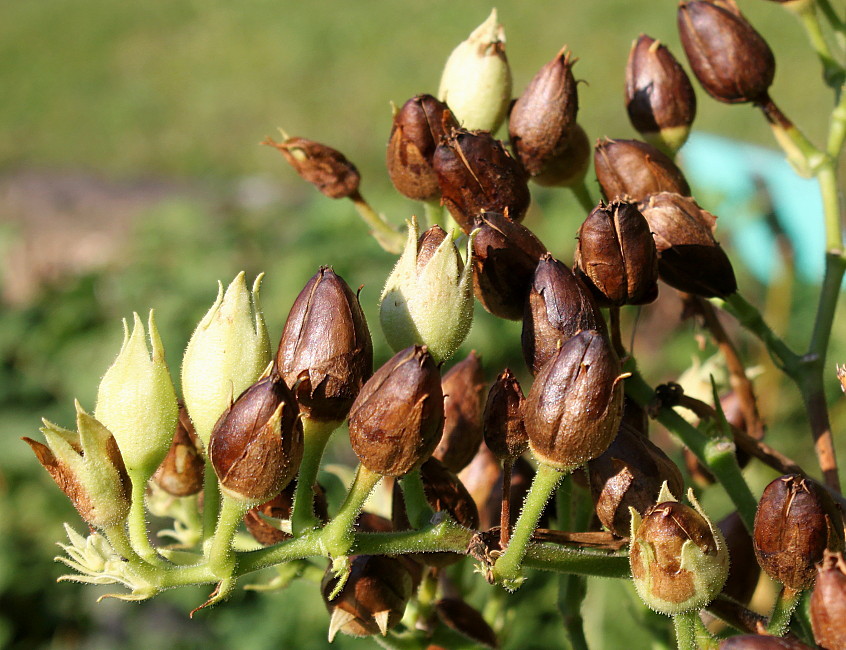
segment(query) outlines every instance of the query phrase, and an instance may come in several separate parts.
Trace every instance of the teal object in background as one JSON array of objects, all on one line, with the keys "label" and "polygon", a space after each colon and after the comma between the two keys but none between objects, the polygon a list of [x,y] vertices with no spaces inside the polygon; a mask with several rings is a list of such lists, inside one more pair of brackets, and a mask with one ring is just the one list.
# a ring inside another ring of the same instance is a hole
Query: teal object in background
[{"label": "teal object in background", "polygon": [[[784,265],[777,247],[776,232],[780,228],[793,245],[795,266],[800,279],[807,282],[820,283],[824,272],[824,235],[822,199],[816,181],[799,177],[787,162],[781,152],[701,132],[693,132],[678,156],[699,205],[718,216],[717,241],[730,241],[741,261],[762,283],[769,283]],[[768,212],[775,218],[776,226],[769,220]]]}]

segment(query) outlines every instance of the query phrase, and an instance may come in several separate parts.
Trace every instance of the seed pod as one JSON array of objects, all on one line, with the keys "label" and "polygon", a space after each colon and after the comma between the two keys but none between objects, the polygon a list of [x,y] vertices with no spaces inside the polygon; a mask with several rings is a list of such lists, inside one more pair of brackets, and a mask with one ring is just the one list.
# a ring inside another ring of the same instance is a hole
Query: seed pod
[{"label": "seed pod", "polygon": [[[291,538],[290,534],[283,531],[266,519],[289,520],[292,513],[294,496],[298,480],[294,479],[278,494],[273,498],[247,511],[244,517],[244,522],[247,529],[256,541],[266,546],[272,545]],[[314,506],[318,519],[325,524],[328,520],[328,505],[325,491],[319,484],[315,483],[314,488],[315,495]]]},{"label": "seed pod", "polygon": [[590,213],[580,228],[574,266],[580,277],[591,290],[599,305],[605,306],[631,304],[644,304],[654,301],[657,296],[658,260],[655,244],[647,222],[634,204],[618,201],[614,201],[607,205],[601,204]]},{"label": "seed pod", "polygon": [[437,174],[442,196],[442,201],[464,232],[468,234],[472,228],[476,217],[483,212],[494,212],[506,214],[511,220],[522,221],[530,203],[530,195],[524,171],[520,163],[509,154],[500,141],[493,138],[488,132],[453,129],[452,133],[437,147],[433,159],[433,166]]},{"label": "seed pod", "polygon": [[412,346],[399,352],[377,371],[363,387],[350,410],[349,429],[352,448],[364,466],[371,471],[382,475],[399,477],[417,468],[432,454],[442,435],[444,419],[443,396],[439,371],[425,346]]},{"label": "seed pod", "polygon": [[591,144],[586,132],[579,124],[575,123],[570,130],[570,135],[567,143],[558,154],[548,160],[542,172],[532,177],[532,181],[540,186],[565,187],[572,187],[582,182],[584,179],[590,164],[591,154]]},{"label": "seed pod", "polygon": [[836,550],[842,548],[842,521],[825,490],[809,479],[792,473],[775,479],[765,489],[761,497],[755,519],[754,530],[755,551],[759,564],[770,577],[795,590],[803,590],[812,586],[816,577],[816,564],[822,560],[825,549]]},{"label": "seed pod", "polygon": [[170,449],[152,479],[164,490],[171,495],[180,497],[196,494],[202,490],[203,484],[205,462],[200,451],[200,443],[184,404],[180,403],[177,424],[173,440]]},{"label": "seed pod", "polygon": [[303,434],[296,401],[293,394],[279,375],[273,372],[268,376],[258,381],[241,394],[238,398],[220,417],[211,434],[209,456],[223,492],[235,499],[256,504],[268,501],[280,492],[294,477],[298,471],[303,452]]},{"label": "seed pod", "polygon": [[571,132],[575,126],[578,106],[577,83],[571,70],[575,61],[566,46],[536,74],[524,92],[514,103],[509,118],[509,130],[512,146],[517,157],[531,176],[537,176],[546,171],[548,163],[559,156],[569,143]]},{"label": "seed pod", "polygon": [[678,10],[678,28],[682,44],[693,72],[706,92],[719,101],[727,103],[758,102],[764,101],[775,74],[775,60],[772,52],[764,39],[742,15],[733,0],[691,0],[680,3]]},{"label": "seed pod", "polygon": [[687,74],[666,46],[643,33],[632,45],[627,64],[625,93],[627,111],[632,124],[649,143],[673,154],[687,139],[696,111],[696,96]]},{"label": "seed pod", "polygon": [[357,195],[360,182],[360,175],[356,167],[341,152],[326,145],[300,137],[286,137],[285,142],[276,142],[268,137],[262,144],[273,146],[284,156],[286,160],[303,179],[312,184],[322,193],[332,199],[348,198]]},{"label": "seed pod", "polygon": [[333,640],[338,632],[357,637],[384,634],[399,623],[412,593],[412,577],[402,558],[387,556],[359,555],[352,558],[350,574],[344,587],[332,601],[328,596],[335,590],[338,580],[329,567],[324,577],[321,587],[323,598],[330,615],[329,642]]},{"label": "seed pod", "polygon": [[[721,533],[714,527],[696,502],[691,491],[688,496],[695,509],[670,499],[651,507],[642,518],[637,512],[632,513],[630,560],[633,578],[638,594],[649,607],[663,614],[670,615],[702,608],[720,592],[727,576],[729,559]],[[660,498],[667,495],[663,490]]]},{"label": "seed pod", "polygon": [[570,338],[580,331],[592,329],[605,333],[606,329],[604,320],[589,291],[568,267],[547,253],[537,265],[528,299],[525,306],[521,339],[523,355],[527,365],[533,374],[537,374],[555,353],[561,342]]},{"label": "seed pod", "polygon": [[725,297],[737,290],[737,284],[731,263],[713,235],[716,225],[716,217],[703,209],[691,198],[667,192],[652,195],[638,205],[652,232],[659,257],[658,266],[660,278],[676,289],[704,297]]},{"label": "seed pod", "polygon": [[794,638],[786,638],[767,635],[747,634],[749,635],[736,635],[722,640],[719,645],[719,650],[813,650],[812,648]]},{"label": "seed pod", "polygon": [[484,384],[481,362],[474,350],[464,360],[456,364],[442,377],[442,388],[444,399],[444,426],[442,438],[432,455],[440,461],[452,472],[457,473],[470,462],[478,449],[482,439],[482,391]]},{"label": "seed pod", "polygon": [[441,622],[451,629],[465,636],[481,646],[488,648],[494,648],[498,647],[497,635],[484,619],[481,613],[460,598],[442,598],[435,602],[435,609]]},{"label": "seed pod", "polygon": [[815,641],[826,648],[833,649],[846,648],[846,561],[841,553],[833,553],[825,551],[823,562],[819,565],[815,587],[810,600],[810,616]]},{"label": "seed pod", "polygon": [[475,295],[485,309],[496,316],[512,320],[520,320],[523,316],[525,303],[538,262],[547,249],[531,231],[520,224],[500,214],[488,212],[481,215],[476,219],[475,226],[478,230],[473,247],[474,285]]},{"label": "seed pod", "polygon": [[597,457],[607,449],[617,432],[622,414],[623,387],[620,378],[620,363],[605,335],[595,330],[586,330],[565,341],[546,366],[538,373],[526,399],[524,410],[524,421],[532,452],[538,461],[564,471],[574,469]]},{"label": "seed pod", "polygon": [[736,510],[720,521],[718,525],[725,539],[730,561],[729,573],[722,592],[737,602],[746,605],[751,599],[759,581],[761,570],[756,560],[752,537]]},{"label": "seed pod", "polygon": [[401,193],[412,200],[427,201],[439,198],[440,192],[436,174],[432,166],[434,152],[441,139],[459,125],[449,110],[446,104],[426,94],[410,98],[394,116],[392,129],[387,149],[387,169],[394,187]]},{"label": "seed pod", "polygon": [[603,196],[608,200],[620,199],[642,201],[649,195],[659,192],[673,192],[686,196],[690,195],[690,188],[682,172],[670,158],[651,145],[636,140],[606,139],[596,142],[594,158],[595,171]]},{"label": "seed pod", "polygon": [[629,534],[631,521],[630,507],[642,515],[655,504],[663,483],[666,482],[673,493],[682,493],[684,485],[680,471],[661,449],[655,445],[644,435],[623,422],[611,444],[605,452],[588,463],[590,490],[597,516],[604,526],[617,536],[624,537]]},{"label": "seed pod", "polygon": [[286,384],[293,386],[300,408],[309,418],[322,421],[340,421],[344,420],[354,399],[373,370],[372,342],[366,320],[358,299],[343,279],[328,267],[321,267],[299,294],[292,307],[285,324],[276,356],[275,365]]},{"label": "seed pod", "polygon": [[506,368],[497,378],[489,390],[483,416],[483,427],[485,442],[499,460],[513,459],[523,454],[528,446],[528,438],[523,420],[523,404],[525,400],[520,384],[510,369]]}]

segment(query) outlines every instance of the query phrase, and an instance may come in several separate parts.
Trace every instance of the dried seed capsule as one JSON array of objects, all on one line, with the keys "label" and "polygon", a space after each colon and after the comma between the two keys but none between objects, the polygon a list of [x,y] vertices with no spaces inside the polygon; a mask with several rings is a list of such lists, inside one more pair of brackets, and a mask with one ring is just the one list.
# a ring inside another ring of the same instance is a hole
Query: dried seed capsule
[{"label": "dried seed capsule", "polygon": [[[630,561],[634,583],[641,598],[648,606],[663,614],[671,615],[701,608],[713,599],[720,591],[727,576],[729,559],[725,543],[719,530],[714,527],[696,502],[691,491],[688,496],[695,509],[670,499],[651,507],[642,518],[637,512],[632,513]],[[662,490],[662,498],[668,493]]]},{"label": "dried seed capsule", "polygon": [[443,396],[439,371],[425,346],[412,346],[399,352],[374,373],[362,389],[350,410],[349,423],[350,439],[354,451],[364,466],[371,471],[382,475],[399,477],[419,467],[433,452],[442,434],[444,418]]},{"label": "dried seed capsule", "polygon": [[815,585],[810,602],[810,615],[815,641],[828,649],[846,649],[846,561],[841,553],[833,553],[826,551],[822,562],[819,566]]},{"label": "dried seed capsule", "polygon": [[339,151],[324,144],[300,137],[286,137],[285,142],[276,142],[268,137],[262,144],[273,146],[282,153],[286,160],[303,179],[312,184],[322,193],[332,199],[348,198],[357,195],[360,182],[360,175],[356,167]]},{"label": "dried seed capsule", "polygon": [[543,171],[537,175],[532,177],[532,181],[541,186],[572,187],[583,182],[589,166],[591,157],[591,144],[586,132],[577,122],[570,130],[570,136],[567,143],[558,154],[548,160]]},{"label": "dried seed capsule", "polygon": [[647,222],[634,204],[618,201],[614,201],[607,205],[601,204],[590,213],[580,228],[574,267],[591,290],[600,305],[646,304],[657,298],[658,260],[655,244]]},{"label": "dried seed capsule", "polygon": [[578,106],[577,83],[572,72],[572,66],[576,61],[565,47],[536,74],[522,95],[515,102],[509,115],[509,130],[512,146],[517,157],[532,177],[543,174],[551,161],[559,157],[569,143],[571,133],[575,126]]},{"label": "dried seed capsule", "polygon": [[321,267],[299,294],[292,307],[283,330],[275,360],[276,368],[287,384],[293,387],[301,410],[311,419],[323,421],[343,421],[361,387],[372,373],[373,360],[372,343],[366,320],[358,299],[343,279],[328,267]]},{"label": "dried seed capsule", "polygon": [[511,220],[522,221],[530,203],[530,196],[525,173],[520,163],[509,154],[500,141],[493,138],[488,132],[456,129],[436,148],[433,160],[433,166],[437,174],[442,196],[442,201],[464,232],[469,234],[476,217],[483,212],[494,212],[506,214]]},{"label": "dried seed capsule", "polygon": [[482,391],[484,384],[481,361],[474,350],[464,360],[456,364],[443,376],[442,383],[445,416],[443,434],[433,456],[442,462],[450,471],[457,473],[470,462],[478,449],[482,439]]},{"label": "dried seed capsule", "polygon": [[692,69],[703,88],[714,98],[725,103],[760,102],[764,101],[775,74],[775,60],[772,52],[764,39],[742,15],[733,0],[693,0],[680,3],[678,10],[678,28],[682,44]]},{"label": "dried seed capsule", "polygon": [[412,593],[413,580],[404,560],[398,557],[384,556],[360,555],[353,557],[349,577],[341,592],[332,600],[328,599],[339,581],[329,568],[325,575],[321,588],[324,601],[330,614],[329,642],[333,640],[338,632],[357,637],[384,634],[399,623]]},{"label": "dried seed capsule", "polygon": [[813,650],[812,648],[794,638],[785,638],[766,635],[749,634],[732,636],[721,641],[719,647],[720,650]]},{"label": "dried seed capsule", "polygon": [[506,368],[497,378],[489,390],[483,416],[483,426],[485,442],[490,449],[500,460],[513,459],[523,454],[528,446],[528,438],[523,420],[523,404],[525,400],[520,384],[510,369]]},{"label": "dried seed capsule", "polygon": [[478,231],[473,244],[474,288],[476,297],[487,311],[499,317],[519,321],[523,316],[525,303],[538,262],[547,249],[531,231],[520,224],[500,214],[488,212],[479,216],[474,224]]},{"label": "dried seed capsule", "polygon": [[680,471],[661,449],[656,446],[644,435],[623,422],[611,444],[605,452],[588,463],[591,493],[598,518],[606,528],[622,538],[629,534],[632,508],[642,515],[654,504],[665,481],[673,493],[682,493],[684,485]]},{"label": "dried seed capsule", "polygon": [[256,503],[263,503],[278,494],[296,476],[303,453],[303,434],[296,401],[293,394],[278,374],[272,373],[251,386],[223,413],[212,431],[209,448],[209,457],[220,482],[222,491],[235,499]]},{"label": "dried seed capsule", "polygon": [[718,526],[723,534],[731,561],[728,576],[722,592],[734,600],[745,605],[750,601],[759,581],[761,571],[756,559],[752,537],[736,510],[719,522]]},{"label": "dried seed capsule", "polygon": [[[266,546],[272,545],[290,538],[290,534],[285,532],[267,520],[265,517],[280,520],[289,520],[291,517],[297,481],[295,478],[278,494],[273,498],[247,511],[244,517],[244,523],[249,533],[260,543]],[[328,504],[325,491],[319,484],[315,483],[314,488],[315,495],[314,508],[319,520],[325,524],[328,520]]]},{"label": "dried seed capsule", "polygon": [[704,297],[724,297],[736,291],[737,285],[731,262],[712,234],[716,226],[716,217],[703,209],[691,198],[668,192],[662,192],[650,196],[638,206],[652,231],[659,257],[658,268],[660,278],[676,289]]},{"label": "dried seed capsule", "polygon": [[760,565],[770,577],[795,590],[802,590],[812,586],[816,577],[816,564],[822,560],[825,549],[836,550],[842,547],[842,521],[825,490],[810,479],[792,473],[775,479],[765,489],[761,497],[755,519],[754,530],[754,541],[756,556]]},{"label": "dried seed capsule", "polygon": [[536,375],[555,353],[561,343],[580,331],[592,329],[605,332],[606,328],[604,320],[589,291],[568,267],[547,253],[538,263],[525,307],[521,340],[524,359],[531,372]]},{"label": "dried seed capsule", "polygon": [[526,399],[524,410],[524,421],[532,452],[539,461],[564,471],[573,469],[600,455],[607,449],[617,432],[622,414],[623,388],[620,378],[620,363],[605,335],[595,330],[587,330],[579,333],[564,342],[546,366],[538,373]]},{"label": "dried seed capsule", "polygon": [[479,526],[479,514],[478,509],[470,494],[459,478],[452,472],[438,459],[431,457],[421,466],[420,471],[426,499],[434,511],[446,511],[459,524],[472,530],[477,530]]},{"label": "dried seed capsule", "polygon": [[196,494],[202,490],[203,484],[205,462],[200,451],[200,443],[184,405],[180,402],[177,425],[170,449],[152,479],[168,493],[174,496],[187,496]]},{"label": "dried seed capsule", "polygon": [[641,201],[651,194],[664,191],[677,193],[686,196],[690,194],[690,188],[682,172],[670,158],[651,145],[636,140],[606,139],[596,142],[594,158],[595,173],[604,197],[608,200],[623,199]]},{"label": "dried seed capsule", "polygon": [[481,613],[460,598],[442,598],[435,602],[435,609],[441,622],[451,629],[465,636],[481,646],[488,648],[498,648],[497,635],[484,619]]},{"label": "dried seed capsule", "polygon": [[696,96],[687,74],[665,45],[642,33],[632,46],[627,63],[625,91],[627,112],[633,125],[649,143],[674,153],[687,139],[696,111]]},{"label": "dried seed capsule", "polygon": [[408,198],[422,201],[433,200],[440,196],[437,176],[432,166],[432,160],[436,148],[443,137],[459,126],[446,104],[427,94],[422,94],[409,99],[395,115],[387,150],[387,169],[392,182],[397,190]]}]

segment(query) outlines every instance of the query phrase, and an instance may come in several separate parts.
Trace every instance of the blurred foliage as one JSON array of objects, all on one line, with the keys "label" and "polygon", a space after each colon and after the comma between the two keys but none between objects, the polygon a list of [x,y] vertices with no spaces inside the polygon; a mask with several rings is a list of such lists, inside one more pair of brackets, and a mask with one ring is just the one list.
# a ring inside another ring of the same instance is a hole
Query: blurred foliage
[{"label": "blurred foliage", "polygon": [[[487,4],[465,0],[400,3],[378,0],[282,3],[266,0],[121,3],[100,0],[0,3],[0,173],[24,168],[81,169],[106,178],[167,177],[189,182],[194,192],[155,204],[134,220],[129,241],[116,260],[44,287],[28,305],[0,305],[0,636],[0,647],[84,648],[317,647],[324,643],[328,618],[314,585],[296,583],[280,595],[240,592],[231,602],[187,621],[186,613],[206,597],[203,589],[182,589],[139,607],[111,601],[95,604],[98,590],[53,582],[63,571],[50,561],[67,520],[79,531],[84,526],[18,437],[33,434],[42,416],[70,426],[74,397],[92,409],[99,379],[118,349],[122,334],[119,320],[154,307],[174,376],[187,338],[216,295],[215,281],[227,282],[242,268],[251,276],[265,270],[262,298],[272,338],[278,336],[295,295],[320,264],[330,264],[355,287],[363,284],[362,301],[374,332],[377,362],[389,356],[378,330],[377,299],[393,260],[369,238],[348,202],[332,202],[300,184],[275,151],[255,145],[279,125],[294,134],[320,139],[342,150],[362,168],[366,197],[398,223],[419,208],[393,192],[384,173],[384,147],[390,123],[389,99],[399,103],[418,92],[435,92],[445,56],[490,10]],[[634,137],[622,105],[623,69],[631,40],[641,31],[666,41],[678,55],[674,5],[614,0],[585,3],[528,3],[498,2],[518,93],[538,69],[566,42],[579,58],[581,121],[589,134]],[[773,3],[747,1],[742,8],[772,43],[780,65],[773,94],[811,137],[819,137],[826,125],[818,119],[828,102],[797,22]],[[635,350],[647,377],[656,383],[676,378],[693,356],[708,357],[713,348],[696,349],[693,323],[675,324],[679,306],[671,302],[626,315],[636,330]],[[592,580],[585,611],[592,648],[646,647],[651,622],[617,582]],[[506,648],[547,648],[562,642],[553,575],[537,573],[514,598],[507,624]],[[527,223],[557,256],[570,261],[581,213],[570,193],[538,189]],[[808,462],[807,429],[794,388],[766,378],[765,410],[773,443]],[[464,351],[479,350],[491,377],[506,364],[522,370],[518,323],[504,323],[480,310]],[[701,94],[697,128],[768,143],[768,127],[753,108],[720,106]],[[790,340],[804,340],[813,312],[816,290],[795,286],[791,320],[775,324]],[[745,277],[740,282],[753,302],[764,303],[766,291]],[[772,474],[753,463],[748,473],[758,492]],[[727,505],[718,489],[705,492],[705,505],[724,512]],[[471,600],[481,607],[491,595],[477,575]],[[846,359],[842,325],[836,333],[831,359]],[[745,355],[771,369],[758,346],[746,340]],[[366,647],[373,643],[338,637],[334,647]],[[845,422],[842,404],[833,412],[835,425]],[[802,78],[801,93],[790,81]]]}]

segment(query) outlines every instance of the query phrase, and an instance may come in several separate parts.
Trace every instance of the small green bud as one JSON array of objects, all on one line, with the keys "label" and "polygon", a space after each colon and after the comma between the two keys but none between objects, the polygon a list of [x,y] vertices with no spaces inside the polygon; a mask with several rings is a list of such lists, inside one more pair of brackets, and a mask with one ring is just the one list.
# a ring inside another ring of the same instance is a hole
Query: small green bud
[{"label": "small green bud", "polygon": [[166,362],[160,337],[151,310],[149,318],[150,349],[147,344],[144,326],[138,314],[134,314],[134,324],[131,336],[127,324],[124,320],[124,342],[115,361],[105,374],[99,385],[95,416],[114,436],[129,474],[139,473],[148,478],[155,472],[170,448],[178,417],[178,406],[174,388]]},{"label": "small green bud", "polygon": [[658,502],[642,516],[631,507],[631,534],[630,561],[633,578],[638,594],[649,607],[663,614],[671,615],[702,608],[720,592],[728,575],[729,559],[724,537],[706,515],[690,490],[687,496],[693,508],[677,502],[667,487],[666,481],[658,497]]},{"label": "small green bud", "polygon": [[257,381],[271,361],[269,339],[259,301],[259,289],[263,274],[257,277],[250,292],[247,288],[244,275],[241,271],[224,292],[221,283],[216,301],[198,325],[187,346],[182,362],[182,387],[184,400],[198,436],[207,448],[214,424],[230,405],[232,400]]},{"label": "small green bud", "polygon": [[129,511],[129,483],[123,461],[112,433],[93,417],[85,412],[77,402],[77,432],[67,430],[45,420],[42,430],[48,445],[23,437],[53,479],[69,498],[83,519],[92,526],[101,528],[121,522]]},{"label": "small green bud", "polygon": [[380,300],[380,322],[387,341],[394,350],[398,351],[414,344],[426,345],[435,361],[439,363],[451,357],[466,337],[472,324],[473,306],[472,271],[472,250],[475,231],[469,237],[467,247],[467,265],[463,264],[452,237],[436,226],[430,229],[418,240],[418,225],[415,217],[408,225],[408,237],[405,250],[388,278]]},{"label": "small green bud", "polygon": [[440,100],[446,103],[462,127],[469,130],[483,130],[495,133],[504,120],[511,98],[512,78],[505,51],[505,40],[504,29],[497,21],[497,13],[494,8],[489,17],[470,34],[468,38],[457,46],[450,55],[443,71],[438,96]]}]

